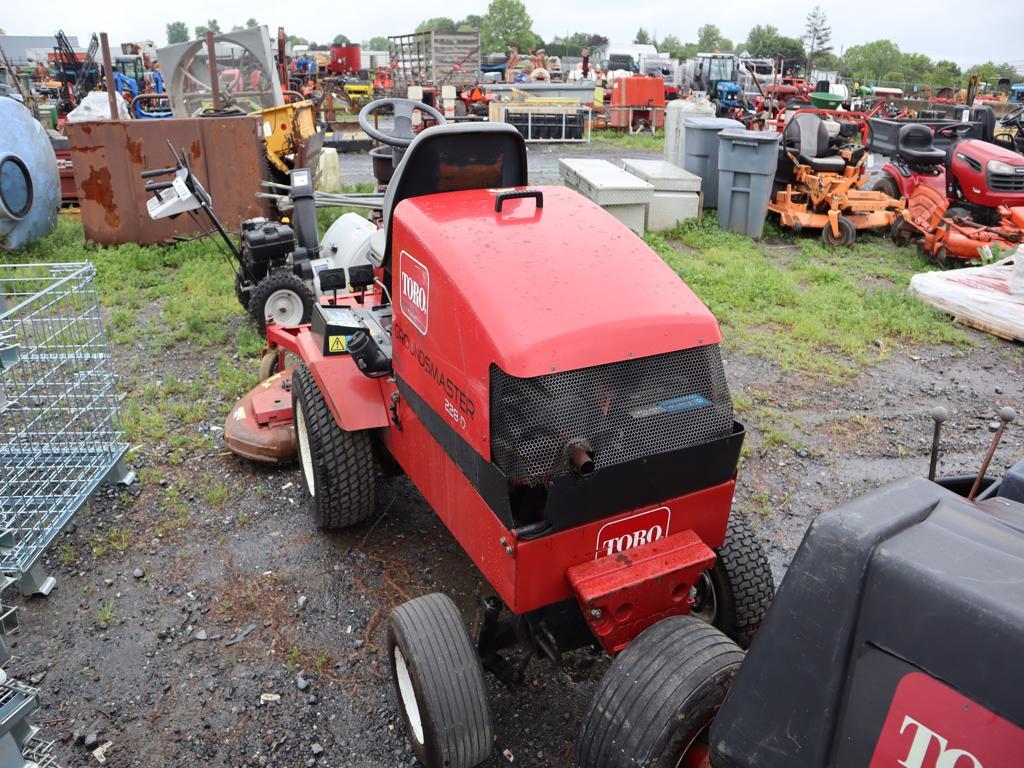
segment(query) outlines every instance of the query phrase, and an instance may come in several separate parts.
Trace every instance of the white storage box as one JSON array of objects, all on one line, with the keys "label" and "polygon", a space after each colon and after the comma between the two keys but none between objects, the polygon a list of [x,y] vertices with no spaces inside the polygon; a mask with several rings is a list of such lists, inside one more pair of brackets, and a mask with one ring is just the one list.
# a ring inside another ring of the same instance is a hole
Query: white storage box
[{"label": "white storage box", "polygon": [[700,216],[700,177],[673,164],[661,160],[623,159],[624,170],[653,185],[654,193],[646,215],[646,229],[650,231],[662,231],[674,229],[680,222]]},{"label": "white storage box", "polygon": [[577,191],[606,210],[639,235],[644,235],[647,209],[653,198],[654,189],[652,185],[604,160],[586,159],[560,159],[560,175],[566,186]]}]

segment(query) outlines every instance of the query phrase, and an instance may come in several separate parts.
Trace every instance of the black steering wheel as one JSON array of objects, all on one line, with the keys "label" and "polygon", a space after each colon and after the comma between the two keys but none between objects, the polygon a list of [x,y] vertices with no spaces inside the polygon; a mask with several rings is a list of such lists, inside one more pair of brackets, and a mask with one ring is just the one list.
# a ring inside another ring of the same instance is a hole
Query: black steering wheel
[{"label": "black steering wheel", "polygon": [[974,129],[973,125],[969,124],[959,123],[961,124],[943,126],[935,131],[935,135],[948,138],[966,138]]},{"label": "black steering wheel", "polygon": [[[415,111],[420,111],[430,116],[440,125],[447,124],[443,114],[426,104],[408,99],[396,98],[386,98],[373,101],[365,105],[359,112],[358,121],[361,129],[372,138],[386,145],[400,149],[406,149],[416,137],[412,130],[412,116]],[[390,133],[383,132],[376,128],[370,120],[370,116],[385,107],[392,107],[394,115],[394,130]]]}]

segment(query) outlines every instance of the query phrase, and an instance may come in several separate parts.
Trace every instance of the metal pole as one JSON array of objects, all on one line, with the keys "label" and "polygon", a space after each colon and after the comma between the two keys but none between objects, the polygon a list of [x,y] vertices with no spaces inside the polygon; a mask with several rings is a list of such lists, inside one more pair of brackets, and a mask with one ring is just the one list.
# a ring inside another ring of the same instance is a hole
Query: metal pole
[{"label": "metal pole", "polygon": [[221,105],[215,46],[214,35],[212,31],[207,30],[206,35],[206,43],[208,55],[208,60],[210,72],[210,84],[214,110],[219,110]]},{"label": "metal pole", "polygon": [[104,67],[104,75],[106,80],[109,106],[112,120],[119,119],[116,96],[116,88],[114,80],[113,71],[107,33],[101,31],[100,36],[101,49]]}]

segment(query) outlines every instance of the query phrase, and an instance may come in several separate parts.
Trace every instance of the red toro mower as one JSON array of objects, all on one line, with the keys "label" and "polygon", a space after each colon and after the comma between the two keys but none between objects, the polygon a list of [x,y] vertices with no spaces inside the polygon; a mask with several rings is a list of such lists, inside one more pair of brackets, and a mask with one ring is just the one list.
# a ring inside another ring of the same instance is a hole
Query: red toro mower
[{"label": "red toro mower", "polygon": [[[373,515],[377,466],[396,466],[406,473],[497,593],[483,603],[477,635],[471,639],[452,600],[438,593],[417,598],[392,612],[387,645],[401,710],[415,754],[428,767],[468,768],[488,758],[493,748],[483,669],[510,684],[520,680],[532,654],[557,660],[567,651],[593,644],[617,655],[640,633],[675,615],[694,614],[744,646],[752,639],[774,591],[766,556],[742,518],[730,514],[743,429],[734,419],[715,317],[659,257],[615,218],[573,191],[560,187],[528,187],[525,143],[512,126],[467,124],[426,129],[409,146],[386,192],[381,229],[370,237],[365,265],[351,266],[332,294],[331,272],[320,276],[325,292],[308,326],[268,326],[268,371],[279,369],[234,409],[226,424],[228,443],[237,451],[243,432],[250,455],[292,429],[315,520],[325,529],[355,525]],[[672,742],[659,755],[675,766],[693,744]],[[631,286],[612,309],[596,300],[622,284]],[[506,652],[518,644],[527,650],[515,664]],[[302,361],[286,370],[286,352]],[[608,760],[622,746],[607,744]]]}]

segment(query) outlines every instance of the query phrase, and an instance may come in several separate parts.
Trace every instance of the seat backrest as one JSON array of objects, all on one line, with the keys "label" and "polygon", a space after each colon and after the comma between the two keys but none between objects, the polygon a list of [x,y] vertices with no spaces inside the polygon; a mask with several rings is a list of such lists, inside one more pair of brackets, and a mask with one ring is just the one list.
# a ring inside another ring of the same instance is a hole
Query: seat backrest
[{"label": "seat backrest", "polygon": [[792,150],[807,157],[815,158],[824,156],[828,150],[828,132],[822,120],[816,114],[804,113],[794,116],[787,125],[784,132],[784,145],[787,149]]},{"label": "seat backrest", "polygon": [[920,151],[933,149],[933,141],[934,137],[931,129],[924,125],[918,124],[908,124],[900,127],[897,134],[897,152],[908,149]]},{"label": "seat backrest", "polygon": [[502,187],[526,186],[528,178],[525,140],[512,125],[501,123],[466,123],[431,127],[421,132],[408,147],[389,184],[385,195],[383,212],[386,234],[386,242],[383,266],[390,272],[391,250],[391,223],[395,209],[401,201],[409,198],[445,192]]}]

